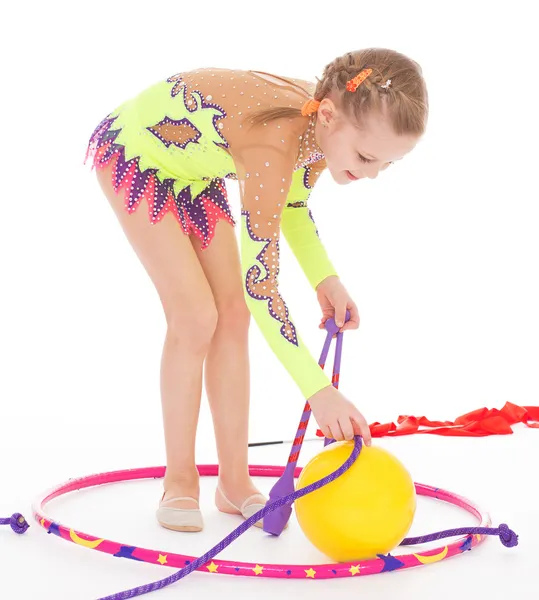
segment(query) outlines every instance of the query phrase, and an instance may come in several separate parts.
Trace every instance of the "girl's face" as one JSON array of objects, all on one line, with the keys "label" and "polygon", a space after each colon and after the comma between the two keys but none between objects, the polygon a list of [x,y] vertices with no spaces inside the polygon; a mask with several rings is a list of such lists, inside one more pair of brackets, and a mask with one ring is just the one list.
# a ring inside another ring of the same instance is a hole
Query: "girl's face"
[{"label": "girl's face", "polygon": [[395,161],[400,160],[413,149],[419,140],[417,136],[396,135],[382,114],[368,114],[360,130],[331,100],[327,98],[322,101],[318,110],[315,132],[317,142],[326,159],[327,167],[336,182],[343,185],[367,177],[373,179]]}]

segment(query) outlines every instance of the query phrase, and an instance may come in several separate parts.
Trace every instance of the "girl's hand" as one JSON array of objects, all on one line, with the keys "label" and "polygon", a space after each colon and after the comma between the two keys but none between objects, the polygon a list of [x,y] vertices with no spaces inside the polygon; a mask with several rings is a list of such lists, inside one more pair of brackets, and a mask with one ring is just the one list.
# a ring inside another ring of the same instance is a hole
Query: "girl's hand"
[{"label": "girl's hand", "polygon": [[[357,307],[348,293],[346,289],[337,276],[329,276],[320,283],[316,289],[317,297],[322,310],[322,319],[319,328],[323,329],[328,318],[334,318],[336,324],[340,329],[341,332],[349,329],[357,329],[359,326],[359,316]],[[347,309],[350,313],[350,318],[345,324],[346,313]]]},{"label": "girl's hand", "polygon": [[308,400],[314,416],[323,434],[329,439],[333,438],[338,441],[353,439],[355,435],[361,435],[366,445],[370,446],[372,442],[370,428],[365,418],[354,405],[335,388],[331,385],[317,392]]}]

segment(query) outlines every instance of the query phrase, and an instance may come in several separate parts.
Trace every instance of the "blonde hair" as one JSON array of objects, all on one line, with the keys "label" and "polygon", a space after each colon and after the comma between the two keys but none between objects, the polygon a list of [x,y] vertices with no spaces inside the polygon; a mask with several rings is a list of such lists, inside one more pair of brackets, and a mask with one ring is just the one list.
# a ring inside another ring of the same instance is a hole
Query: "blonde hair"
[{"label": "blonde hair", "polygon": [[[417,62],[398,52],[382,48],[369,48],[346,53],[325,66],[322,77],[318,81],[313,97],[318,102],[331,95],[340,109],[360,127],[365,116],[370,113],[385,110],[396,135],[422,135],[426,128],[428,116],[428,94],[421,68]],[[272,107],[258,112],[249,118],[251,124],[255,125],[281,118],[292,118],[301,116],[301,109],[290,107]],[[357,76],[364,69],[372,69],[372,73],[353,92],[346,90],[347,82]]]}]

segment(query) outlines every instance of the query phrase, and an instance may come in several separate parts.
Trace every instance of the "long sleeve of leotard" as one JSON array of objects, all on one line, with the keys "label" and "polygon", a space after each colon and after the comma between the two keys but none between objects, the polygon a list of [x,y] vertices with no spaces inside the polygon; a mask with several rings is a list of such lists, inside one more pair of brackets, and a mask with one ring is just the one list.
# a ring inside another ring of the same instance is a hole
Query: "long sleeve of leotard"
[{"label": "long sleeve of leotard", "polygon": [[282,214],[281,230],[310,284],[314,289],[326,278],[337,273],[318,234],[318,230],[311,211],[307,203],[318,174],[317,168],[308,166],[297,170],[293,174],[291,184]]},{"label": "long sleeve of leotard", "polygon": [[271,348],[298,386],[306,399],[332,383],[310,353],[300,337],[286,303],[279,290],[279,244],[282,216],[292,183],[295,158],[291,152],[266,144],[261,139],[247,149],[237,169],[242,204],[241,223],[241,260],[246,302],[253,317]]}]

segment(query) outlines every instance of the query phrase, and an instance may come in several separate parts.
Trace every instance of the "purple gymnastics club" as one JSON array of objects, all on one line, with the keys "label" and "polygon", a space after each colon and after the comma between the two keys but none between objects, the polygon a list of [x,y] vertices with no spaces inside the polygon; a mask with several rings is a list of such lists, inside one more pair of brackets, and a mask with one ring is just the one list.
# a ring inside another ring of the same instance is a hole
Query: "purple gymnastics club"
[{"label": "purple gymnastics club", "polygon": [[[295,489],[294,473],[300,453],[309,420],[312,412],[309,403],[306,402],[284,473],[270,490],[269,499],[270,504],[279,499],[294,493]],[[342,350],[342,333],[332,317],[324,323],[327,334],[318,365],[323,369],[326,361],[333,336],[337,335],[336,347],[333,370],[332,383],[334,387],[338,388]],[[264,517],[263,522],[263,530],[267,533],[277,536],[281,534],[289,520],[292,512],[292,503],[284,504]],[[335,441],[325,438],[324,447]],[[350,312],[346,311],[345,323],[350,319]]]}]

